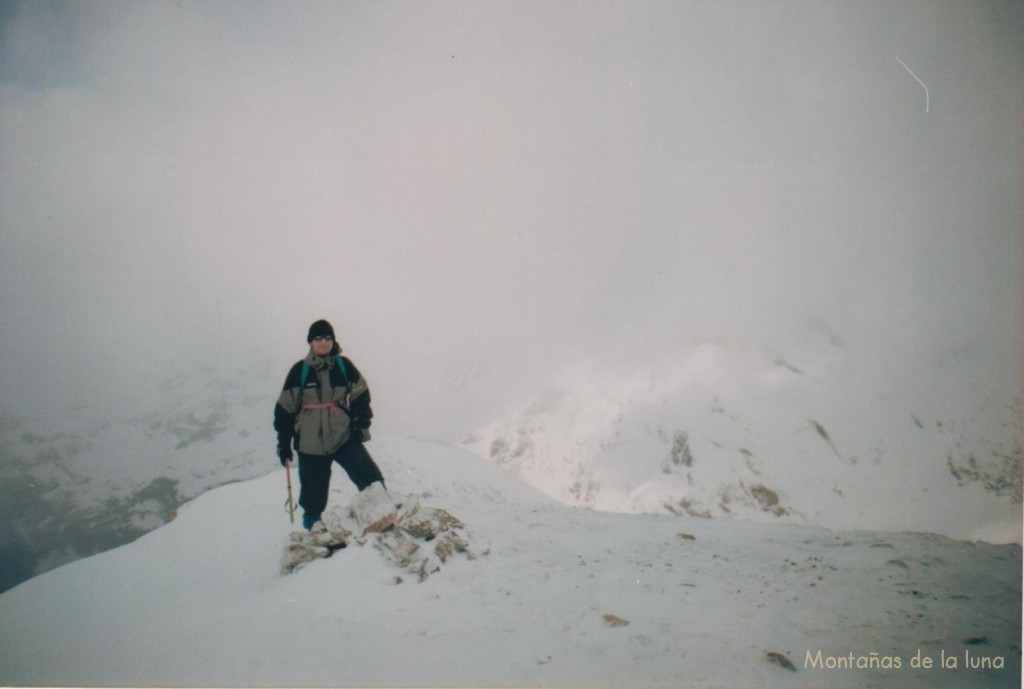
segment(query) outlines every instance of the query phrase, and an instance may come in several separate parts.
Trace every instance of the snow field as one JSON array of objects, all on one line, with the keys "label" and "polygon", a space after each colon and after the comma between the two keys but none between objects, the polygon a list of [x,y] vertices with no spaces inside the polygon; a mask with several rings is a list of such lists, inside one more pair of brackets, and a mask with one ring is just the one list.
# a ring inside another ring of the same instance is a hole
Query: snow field
[{"label": "snow field", "polygon": [[[61,685],[488,686],[1020,686],[1020,547],[965,543],[925,534],[838,533],[817,527],[663,516],[602,514],[559,505],[467,452],[426,441],[384,437],[370,444],[395,497],[415,495],[425,505],[442,507],[464,522],[476,560],[456,557],[419,584],[369,544],[349,547],[284,577],[278,570],[288,532],[283,472],[213,490],[184,507],[175,521],[131,544],[39,576],[0,596],[0,683]],[[829,670],[804,668],[806,653],[910,656],[918,649],[962,653],[965,648],[1006,659],[1003,670]],[[342,476],[334,476],[331,504],[346,504],[355,491]],[[792,661],[795,672],[765,659],[773,652]]]}]

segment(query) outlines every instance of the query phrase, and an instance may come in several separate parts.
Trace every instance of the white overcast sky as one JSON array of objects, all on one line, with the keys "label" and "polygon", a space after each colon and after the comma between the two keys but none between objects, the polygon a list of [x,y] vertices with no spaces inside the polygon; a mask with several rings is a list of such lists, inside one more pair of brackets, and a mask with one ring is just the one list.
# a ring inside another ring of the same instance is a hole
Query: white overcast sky
[{"label": "white overcast sky", "polygon": [[1003,393],[1018,386],[1021,332],[1022,5],[1017,2],[742,2],[3,2],[0,12],[0,409],[17,414],[87,391],[113,395],[126,379],[194,357],[219,365],[270,357],[284,368],[304,353],[306,327],[317,317],[332,319],[346,348],[399,412],[393,426],[453,425],[471,414],[455,390],[472,370],[501,386],[517,386],[585,353],[637,359],[681,344],[707,342],[786,350],[808,324],[823,323],[877,364],[880,375],[920,383],[966,361]]}]

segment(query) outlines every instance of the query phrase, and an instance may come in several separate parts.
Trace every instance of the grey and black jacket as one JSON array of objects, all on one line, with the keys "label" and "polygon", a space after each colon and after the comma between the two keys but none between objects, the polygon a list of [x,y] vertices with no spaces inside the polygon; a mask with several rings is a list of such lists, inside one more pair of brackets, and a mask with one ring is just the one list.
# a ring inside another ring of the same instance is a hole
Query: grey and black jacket
[{"label": "grey and black jacket", "polygon": [[[304,454],[325,456],[333,453],[355,435],[361,440],[368,440],[372,416],[369,391],[364,377],[347,357],[341,357],[345,370],[339,367],[335,356],[319,357],[310,353],[290,369],[275,407],[274,426],[277,433],[279,448],[294,443],[295,450]],[[306,382],[302,384],[303,361],[309,366]]]}]

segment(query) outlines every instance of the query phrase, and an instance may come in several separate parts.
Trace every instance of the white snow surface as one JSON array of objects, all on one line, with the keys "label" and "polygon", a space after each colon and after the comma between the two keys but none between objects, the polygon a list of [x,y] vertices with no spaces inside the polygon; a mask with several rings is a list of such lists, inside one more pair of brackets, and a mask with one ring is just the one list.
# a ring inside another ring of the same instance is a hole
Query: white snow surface
[{"label": "white snow surface", "polygon": [[[125,546],[60,567],[0,594],[0,685],[400,686],[509,686],[1020,687],[1021,547],[965,542],[929,534],[832,531],[816,526],[676,516],[603,513],[561,505],[465,450],[430,441],[384,436],[369,444],[393,494],[447,510],[464,522],[477,559],[455,558],[421,584],[405,577],[374,547],[354,545],[284,576],[279,567],[291,526],[284,511],[284,471],[214,489],[183,506],[174,521]],[[331,505],[350,502],[355,490],[339,471],[333,481]],[[918,652],[936,663],[930,670],[910,667]],[[942,656],[957,658],[958,669],[938,667]],[[985,669],[969,669],[968,659],[993,665]],[[807,665],[820,653],[828,668]],[[873,660],[889,668],[856,668]]]}]

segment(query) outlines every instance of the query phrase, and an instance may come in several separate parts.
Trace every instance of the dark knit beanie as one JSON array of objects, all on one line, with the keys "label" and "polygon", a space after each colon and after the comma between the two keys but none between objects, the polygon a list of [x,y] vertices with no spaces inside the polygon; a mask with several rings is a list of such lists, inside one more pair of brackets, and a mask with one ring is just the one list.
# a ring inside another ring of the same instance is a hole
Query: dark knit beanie
[{"label": "dark knit beanie", "polygon": [[307,343],[311,343],[315,337],[331,336],[333,339],[335,335],[333,328],[329,322],[325,320],[318,320],[311,325],[308,332]]}]

